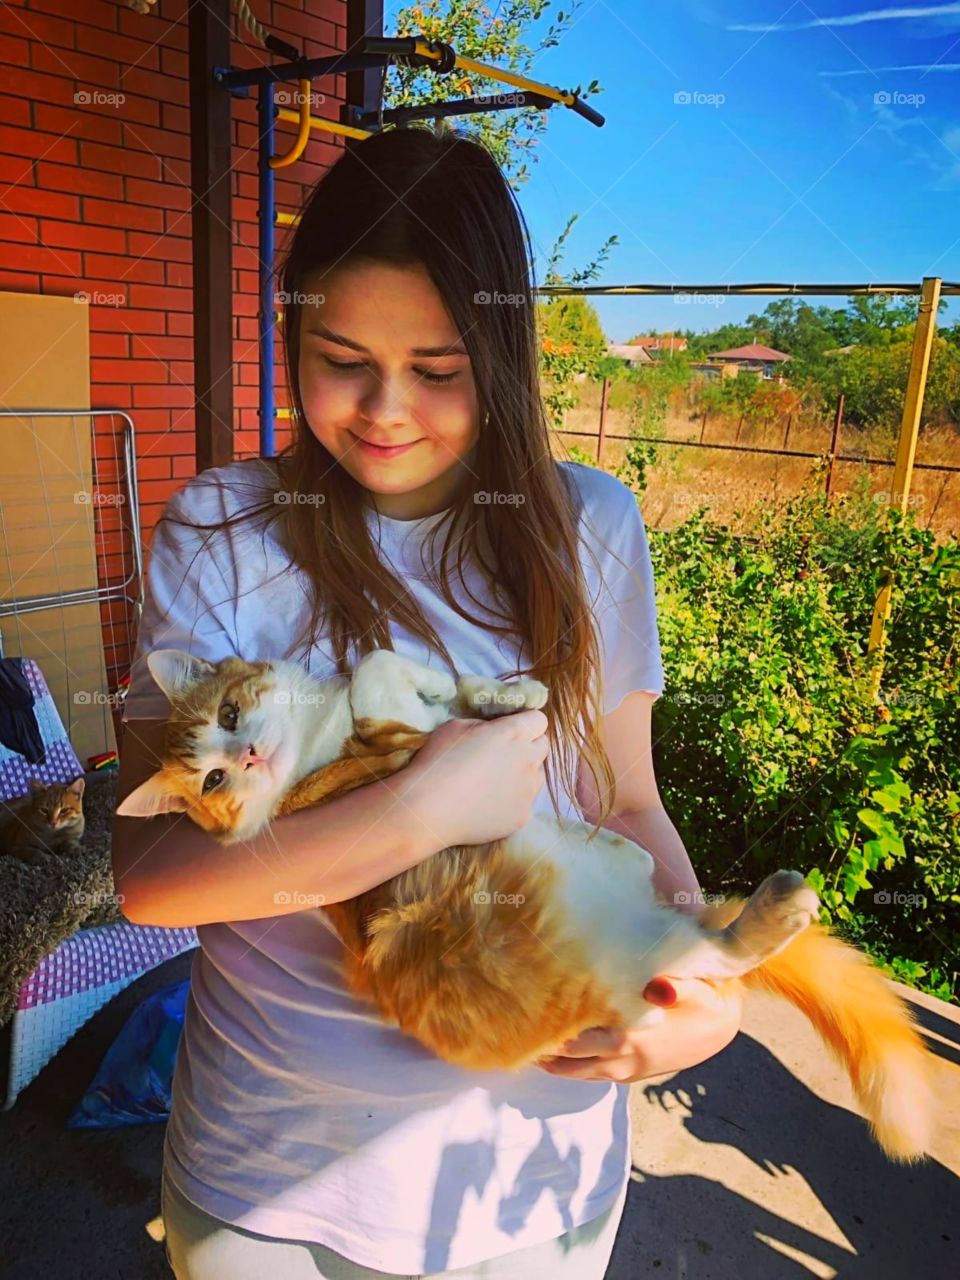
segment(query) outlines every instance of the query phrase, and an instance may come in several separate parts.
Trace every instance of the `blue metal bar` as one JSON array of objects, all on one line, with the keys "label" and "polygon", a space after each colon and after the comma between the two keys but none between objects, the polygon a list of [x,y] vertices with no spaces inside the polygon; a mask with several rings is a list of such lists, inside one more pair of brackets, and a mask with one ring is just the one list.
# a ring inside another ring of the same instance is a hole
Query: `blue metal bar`
[{"label": "blue metal bar", "polygon": [[[311,59],[303,59],[293,62],[269,65],[246,69],[236,69],[228,67],[215,67],[213,73],[215,82],[225,89],[235,91],[255,85],[315,78],[357,70],[376,69],[389,65],[394,54],[372,53],[342,53]],[[418,58],[417,62],[432,65],[432,59]],[[411,54],[413,42],[411,38]]]},{"label": "blue metal bar", "polygon": [[270,458],[275,456],[274,421],[275,415],[274,358],[275,310],[275,228],[275,174],[269,163],[274,147],[274,81],[268,80],[260,84],[258,102],[259,148],[259,302],[258,330],[259,346],[259,420],[261,457]]}]

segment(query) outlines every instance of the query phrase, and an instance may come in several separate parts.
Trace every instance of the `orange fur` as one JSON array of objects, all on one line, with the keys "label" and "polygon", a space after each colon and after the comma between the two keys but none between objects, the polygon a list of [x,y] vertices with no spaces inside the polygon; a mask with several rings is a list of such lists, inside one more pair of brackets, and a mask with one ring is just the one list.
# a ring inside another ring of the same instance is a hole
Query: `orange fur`
[{"label": "orange fur", "polygon": [[[792,940],[785,949],[739,979],[746,987],[764,990],[789,1001],[805,1015],[847,1071],[857,1100],[878,1143],[892,1159],[909,1162],[921,1159],[931,1143],[930,1122],[935,1110],[931,1086],[932,1062],[908,1005],[899,997],[879,969],[864,954],[837,938],[823,925],[813,924]],[[704,925],[712,928],[726,926],[744,907],[743,899],[730,899],[704,912]]]}]

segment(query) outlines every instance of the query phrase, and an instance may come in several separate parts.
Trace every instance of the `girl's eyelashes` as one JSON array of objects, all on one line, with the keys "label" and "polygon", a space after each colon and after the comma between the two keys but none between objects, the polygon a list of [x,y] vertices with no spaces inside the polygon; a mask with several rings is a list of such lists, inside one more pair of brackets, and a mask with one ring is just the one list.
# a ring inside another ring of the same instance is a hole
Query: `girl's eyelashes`
[{"label": "girl's eyelashes", "polygon": [[[460,376],[462,371],[458,371],[442,374],[414,368],[414,372],[426,381],[436,384],[442,384],[451,382]],[[366,367],[363,362],[344,362],[334,360],[324,354],[322,358],[327,366],[342,373],[351,373]]]}]

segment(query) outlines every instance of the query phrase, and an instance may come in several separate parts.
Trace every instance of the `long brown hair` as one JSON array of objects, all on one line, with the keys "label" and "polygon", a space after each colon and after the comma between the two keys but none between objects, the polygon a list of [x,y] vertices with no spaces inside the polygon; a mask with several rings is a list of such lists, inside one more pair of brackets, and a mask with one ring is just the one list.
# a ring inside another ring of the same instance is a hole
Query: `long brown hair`
[{"label": "long brown hair", "polygon": [[[307,645],[324,633],[339,671],[346,674],[365,652],[392,647],[389,620],[404,626],[456,671],[448,650],[405,584],[382,563],[365,519],[371,496],[314,436],[306,422],[298,382],[301,305],[312,279],[354,258],[425,268],[455,323],[470,357],[482,424],[470,464],[471,475],[429,536],[429,562],[439,568],[434,582],[452,608],[469,622],[513,638],[518,652],[531,654],[530,664],[501,675],[530,674],[547,684],[551,755],[546,764],[547,789],[555,804],[557,771],[569,795],[575,798],[578,761],[582,756],[608,813],[615,779],[599,738],[599,646],[578,553],[578,512],[574,486],[551,455],[550,436],[540,393],[529,232],[512,191],[489,151],[465,136],[410,127],[385,130],[344,153],[310,192],[279,273],[286,362],[294,430],[292,443],[277,459],[281,489],[316,495],[316,501],[273,506],[286,550],[313,588]],[[475,617],[458,603],[451,591],[451,557],[455,551],[457,576],[471,557],[493,586],[502,624]],[[523,496],[510,502],[475,500],[481,492]]]}]

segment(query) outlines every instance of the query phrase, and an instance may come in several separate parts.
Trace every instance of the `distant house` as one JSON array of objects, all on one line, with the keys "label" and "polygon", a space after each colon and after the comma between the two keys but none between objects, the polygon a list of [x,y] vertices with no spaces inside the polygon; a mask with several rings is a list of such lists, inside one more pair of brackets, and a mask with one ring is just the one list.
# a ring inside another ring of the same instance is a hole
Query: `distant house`
[{"label": "distant house", "polygon": [[687,340],[682,337],[670,335],[653,335],[636,337],[630,345],[642,347],[649,353],[655,353],[659,356],[663,354],[673,354],[687,350]]},{"label": "distant house", "polygon": [[631,366],[648,365],[654,363],[653,359],[642,345],[634,344],[611,344],[607,346],[606,353],[609,357],[622,360],[625,364]]},{"label": "distant house", "polygon": [[765,379],[773,379],[779,377],[779,366],[790,359],[789,355],[759,343],[754,343],[708,355],[707,359],[719,365],[759,374]]}]

